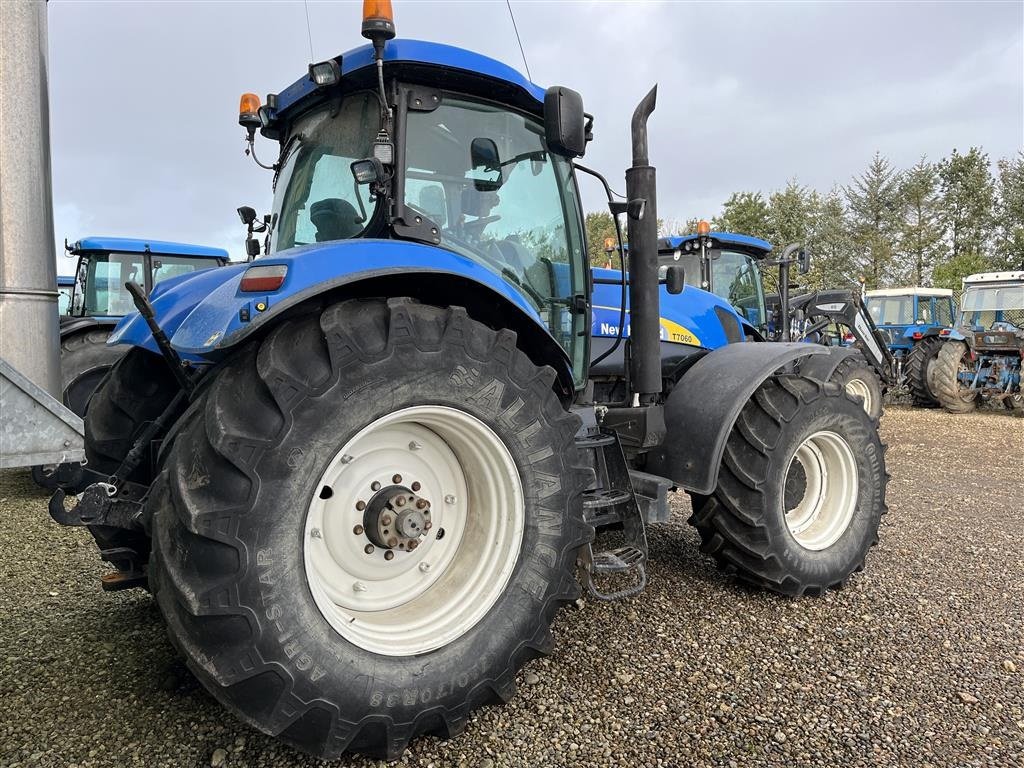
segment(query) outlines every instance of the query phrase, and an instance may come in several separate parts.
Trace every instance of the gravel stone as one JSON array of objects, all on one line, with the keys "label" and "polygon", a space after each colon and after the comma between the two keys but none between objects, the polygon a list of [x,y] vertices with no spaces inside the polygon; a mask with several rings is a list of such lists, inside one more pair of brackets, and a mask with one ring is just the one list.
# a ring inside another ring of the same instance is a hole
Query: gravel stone
[{"label": "gravel stone", "polygon": [[[671,522],[650,528],[649,584],[644,594],[623,603],[586,602],[585,609],[564,611],[556,621],[554,654],[527,665],[518,696],[507,706],[478,709],[461,735],[447,742],[424,736],[401,757],[406,768],[605,768],[609,766],[722,768],[914,765],[938,768],[1020,768],[1024,759],[1024,591],[1024,421],[991,410],[964,415],[890,406],[881,424],[892,478],[878,546],[846,589],[817,599],[787,599],[744,587],[718,571],[699,551],[685,494],[674,496]],[[103,593],[98,578],[106,569],[87,530],[55,526],[46,514],[46,497],[23,472],[0,472],[0,767],[169,768],[210,765],[218,755],[232,768],[324,766],[232,718],[201,688],[175,654],[153,600],[143,590]],[[334,764],[344,768],[396,768],[358,755]]]}]

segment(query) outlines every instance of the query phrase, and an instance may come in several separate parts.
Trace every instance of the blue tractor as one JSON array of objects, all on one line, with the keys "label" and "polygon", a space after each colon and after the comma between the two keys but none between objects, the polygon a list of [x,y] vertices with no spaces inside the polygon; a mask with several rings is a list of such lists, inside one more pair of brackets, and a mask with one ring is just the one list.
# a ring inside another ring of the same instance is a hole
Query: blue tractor
[{"label": "blue tractor", "polygon": [[1020,415],[1024,415],[1024,387],[1022,383],[1022,359],[1024,355],[1024,270],[974,274],[964,279],[960,313],[956,328],[947,335],[936,356],[931,373],[931,382],[939,404],[948,411],[956,413],[968,412],[984,401],[999,403]]},{"label": "blue tractor", "polygon": [[[646,525],[667,520],[669,489],[689,491],[704,550],[728,573],[787,595],[822,594],[861,570],[885,509],[885,455],[874,423],[841,388],[794,371],[793,363],[826,351],[809,344],[679,345],[661,337],[659,299],[687,290],[677,265],[659,276],[655,169],[649,161],[647,121],[655,106],[655,89],[642,99],[632,118],[632,165],[626,172],[627,201],[611,208],[629,219],[631,268],[616,287],[630,304],[630,324],[607,343],[625,354],[595,381],[589,355],[593,293],[577,177],[597,173],[580,164],[594,127],[579,94],[565,87],[542,89],[500,62],[461,49],[395,37],[388,3],[368,2],[362,32],[372,43],[317,64],[263,104],[243,96],[241,118],[252,151],[256,131],[277,144],[273,169],[275,196],[261,251],[251,262],[166,280],[147,298],[140,285],[128,284],[138,310],[121,321],[110,342],[129,349],[91,399],[85,420],[88,472],[72,509],[57,490],[49,511],[59,523],[88,526],[115,571],[103,579],[107,589],[144,586],[152,591],[176,645],[206,689],[241,719],[318,757],[335,758],[349,749],[397,758],[417,734],[456,735],[480,705],[512,697],[517,669],[552,648],[551,623],[559,608],[581,596],[577,572],[595,600],[638,593],[646,581]],[[736,315],[708,299],[700,313],[704,338],[743,332]]]},{"label": "blue tractor", "polygon": [[75,276],[71,275],[57,275],[58,301],[58,313],[63,316],[69,312],[76,282]]},{"label": "blue tractor", "polygon": [[895,361],[895,379],[907,387],[916,406],[935,407],[939,404],[932,386],[931,372],[939,350],[952,331],[956,308],[951,289],[908,287],[866,291],[864,300],[871,318],[881,333]]}]

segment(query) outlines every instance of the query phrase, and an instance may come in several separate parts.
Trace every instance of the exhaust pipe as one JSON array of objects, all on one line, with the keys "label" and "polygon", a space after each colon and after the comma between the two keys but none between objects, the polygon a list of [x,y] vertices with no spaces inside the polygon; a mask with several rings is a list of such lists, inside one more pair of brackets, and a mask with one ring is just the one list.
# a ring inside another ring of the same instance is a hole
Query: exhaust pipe
[{"label": "exhaust pipe", "polygon": [[630,312],[628,349],[631,392],[634,404],[652,404],[661,392],[660,323],[657,240],[656,169],[649,164],[647,122],[656,105],[657,85],[640,102],[633,113],[631,125],[632,149],[632,165],[626,172],[626,189],[629,223],[629,298]]}]

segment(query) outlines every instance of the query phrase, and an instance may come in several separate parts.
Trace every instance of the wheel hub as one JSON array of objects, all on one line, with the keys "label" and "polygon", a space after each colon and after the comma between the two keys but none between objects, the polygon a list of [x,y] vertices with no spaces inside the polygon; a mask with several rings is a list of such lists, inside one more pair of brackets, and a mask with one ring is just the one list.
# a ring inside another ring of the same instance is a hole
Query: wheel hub
[{"label": "wheel hub", "polygon": [[390,550],[400,550],[411,551],[417,548],[421,539],[432,529],[430,502],[411,489],[401,485],[391,485],[377,491],[365,505],[363,526],[366,536],[375,546]]}]

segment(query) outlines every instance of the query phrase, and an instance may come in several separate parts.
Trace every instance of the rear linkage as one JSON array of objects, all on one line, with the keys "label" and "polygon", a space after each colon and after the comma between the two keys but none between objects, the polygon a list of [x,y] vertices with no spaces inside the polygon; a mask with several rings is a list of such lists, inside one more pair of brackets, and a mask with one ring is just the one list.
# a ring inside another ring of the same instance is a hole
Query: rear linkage
[{"label": "rear linkage", "polygon": [[[195,391],[197,381],[186,372],[186,366],[155,319],[155,312],[143,288],[132,280],[125,284],[138,311],[145,320],[164,358],[170,367],[181,388],[164,411],[142,431],[118,468],[112,475],[104,475],[86,466],[81,466],[78,487],[88,482],[77,502],[70,510],[65,507],[66,490],[58,487],[49,501],[48,510],[53,521],[66,526],[99,526],[129,530],[144,531],[146,527],[142,513],[149,487],[127,480],[143,460],[151,443],[171,426],[170,422],[183,404]],[[102,550],[103,559],[118,566],[118,572],[103,578],[103,588],[109,591],[145,585],[146,577],[137,553],[127,547]]]}]

